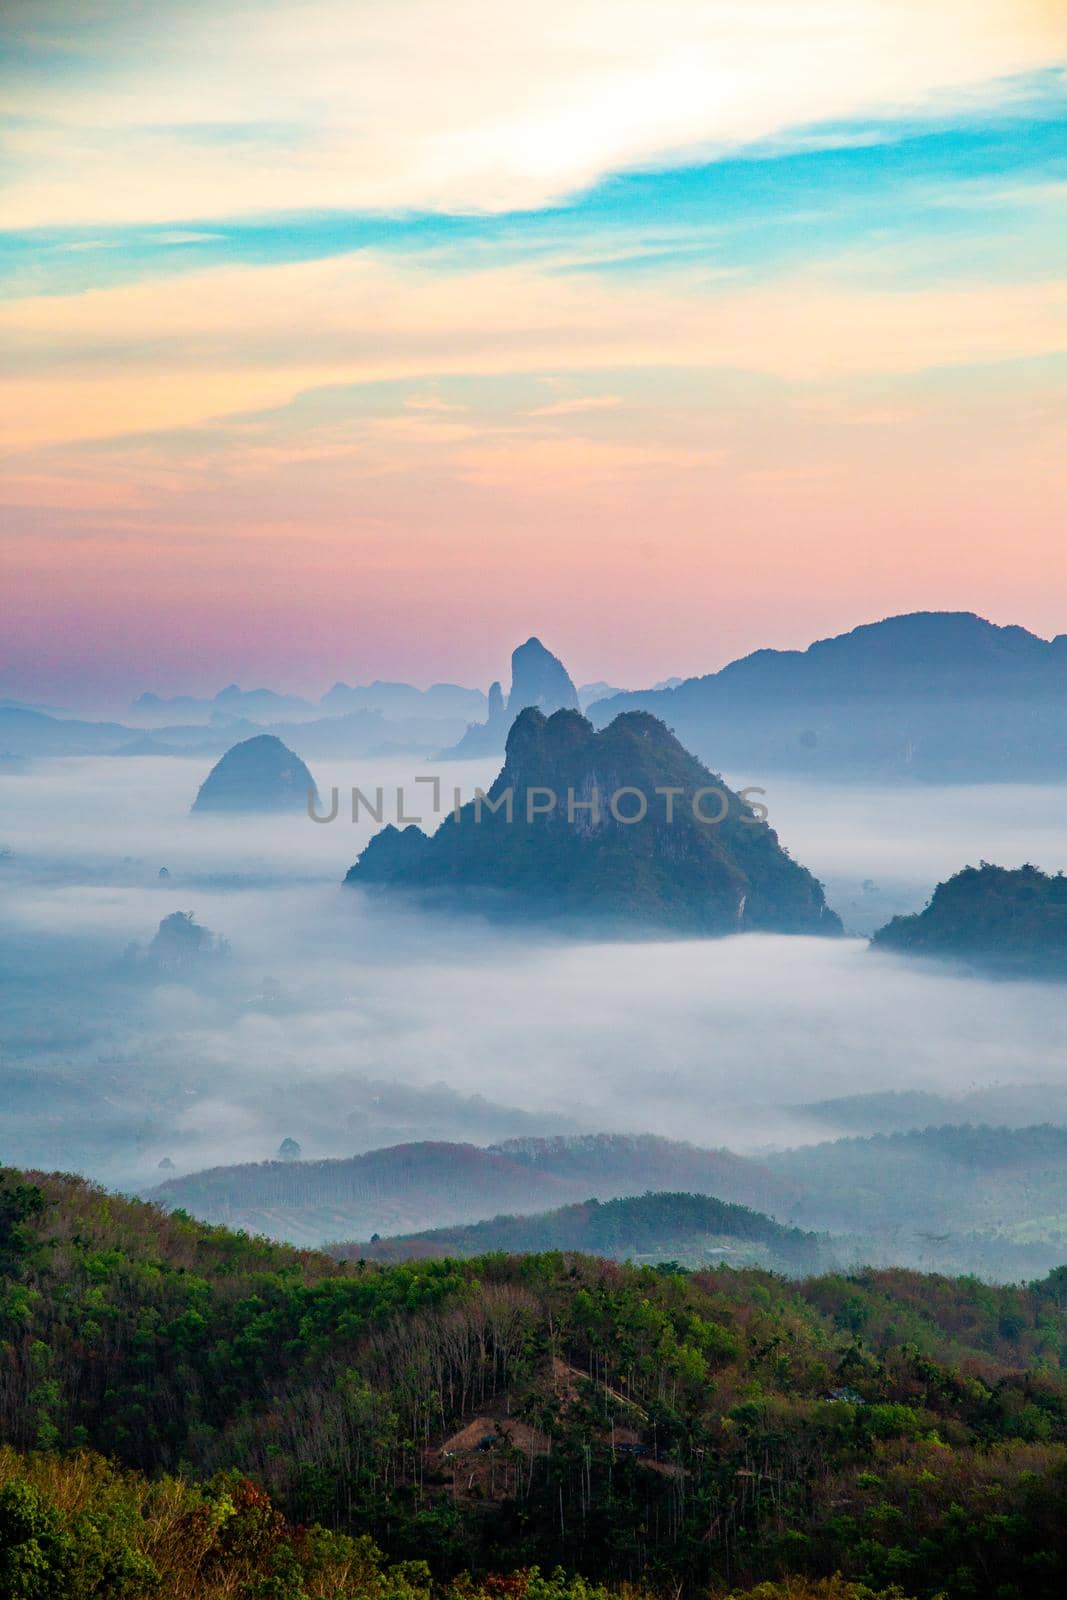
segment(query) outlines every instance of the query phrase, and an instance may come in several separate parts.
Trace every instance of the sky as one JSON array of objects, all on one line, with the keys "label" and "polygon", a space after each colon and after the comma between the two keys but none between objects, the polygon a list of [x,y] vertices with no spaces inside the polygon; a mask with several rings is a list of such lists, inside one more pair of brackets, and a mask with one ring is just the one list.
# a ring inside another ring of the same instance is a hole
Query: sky
[{"label": "sky", "polygon": [[378,677],[487,684],[532,631],[562,656],[575,678],[633,685],[709,670],[757,646],[793,647],[900,610],[966,609],[1049,636],[1066,631],[1067,7],[1054,0],[762,0],[448,0],[8,0],[1,25],[4,159],[0,264],[3,440],[0,695],[77,707],[154,691],[210,693],[231,681],[310,693]]}]

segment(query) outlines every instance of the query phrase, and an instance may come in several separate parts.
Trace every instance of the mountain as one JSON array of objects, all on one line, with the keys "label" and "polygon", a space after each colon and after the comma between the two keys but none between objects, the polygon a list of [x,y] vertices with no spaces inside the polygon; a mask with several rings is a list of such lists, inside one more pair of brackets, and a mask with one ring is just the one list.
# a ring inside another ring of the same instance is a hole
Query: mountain
[{"label": "mountain", "polygon": [[64,1174],[0,1171],[0,1297],[4,1358],[0,1409],[0,1594],[21,1600],[268,1600],[616,1600],[672,1595],[753,1600],[1061,1600],[1067,1576],[1067,1271],[1004,1287],[892,1269],[787,1280],[758,1269],[681,1272],[560,1253],[379,1265],[289,1249],[119,1197]]},{"label": "mountain", "polygon": [[448,683],[435,683],[423,691],[407,683],[376,680],[368,685],[352,686],[339,682],[322,698],[321,707],[332,715],[361,710],[375,710],[392,719],[414,718],[453,719],[468,723],[474,717],[486,714],[487,698],[482,691]]},{"label": "mountain", "polygon": [[579,709],[586,713],[590,705],[598,700],[624,693],[625,691],[602,680],[579,685],[577,691]]},{"label": "mountain", "polygon": [[1067,978],[1067,877],[1047,875],[1029,864],[1014,870],[984,863],[977,868],[969,866],[938,886],[924,911],[910,916],[897,916],[873,935],[874,949],[957,962],[1004,975]]},{"label": "mountain", "polygon": [[522,710],[508,735],[504,767],[489,791],[487,806],[476,800],[449,816],[431,838],[412,825],[402,832],[389,825],[373,838],[344,881],[449,896],[508,915],[561,917],[595,928],[638,926],[704,935],[748,931],[839,933],[840,921],[826,906],[821,885],[780,846],[775,832],[692,756],[654,717],[640,713],[622,714],[600,733],[576,711],[562,710],[546,718],[539,709]]},{"label": "mountain", "polygon": [[490,689],[487,722],[469,726],[464,736],[454,748],[443,753],[442,759],[459,759],[493,755],[504,750],[510,728],[521,711],[531,706],[548,715],[560,709],[579,709],[579,693],[561,661],[544,647],[539,639],[532,637],[513,652],[511,660],[511,688],[505,704],[499,683],[494,683]]},{"label": "mountain", "polygon": [[232,747],[214,767],[202,785],[191,809],[193,813],[276,812],[301,812],[307,808],[309,792],[317,803],[318,792],[311,774],[303,761],[276,736],[263,734],[253,737]]},{"label": "mountain", "polygon": [[808,1103],[789,1108],[837,1135],[903,1132],[947,1125],[988,1124],[1012,1128],[1049,1122],[1067,1127],[1067,1085],[1043,1084],[991,1085],[954,1096],[919,1090],[878,1091]]},{"label": "mountain", "polygon": [[793,1186],[797,1198],[788,1212],[790,1222],[880,1240],[878,1256],[913,1262],[918,1258],[916,1242],[946,1246],[945,1256],[958,1263],[969,1248],[980,1255],[979,1237],[1011,1241],[1021,1227],[1032,1246],[1045,1240],[1044,1268],[1067,1257],[1067,1129],[1046,1124],[1016,1129],[978,1125],[953,1125],[820,1143],[766,1155],[762,1165]]},{"label": "mountain", "polygon": [[20,756],[75,756],[113,753],[139,736],[139,731],[116,723],[101,723],[57,717],[38,711],[14,706],[0,707],[0,749],[8,754]]},{"label": "mountain", "polygon": [[804,651],[760,650],[704,677],[689,679],[674,688],[616,695],[589,708],[600,727],[623,711],[644,710],[662,718],[696,753],[754,777],[771,769],[846,778],[904,778],[946,781],[1015,781],[1067,776],[1067,634],[1047,642],[1019,627],[999,627],[970,613],[926,612],[893,617],[814,644]]},{"label": "mountain", "polygon": [[166,1181],[152,1193],[164,1206],[183,1208],[199,1218],[302,1243],[420,1230],[437,1225],[474,1222],[501,1212],[538,1212],[595,1196],[602,1201],[645,1190],[682,1190],[720,1195],[747,1206],[788,1207],[796,1197],[792,1185],[772,1176],[761,1164],[722,1150],[716,1151],[651,1136],[591,1135],[545,1139],[525,1138],[485,1147],[457,1143],[425,1142],[396,1146],[345,1159],[221,1167]]},{"label": "mountain", "polygon": [[472,1224],[333,1247],[332,1253],[349,1260],[362,1259],[390,1262],[414,1258],[472,1257],[493,1252],[520,1253],[564,1250],[639,1262],[674,1261],[693,1268],[721,1263],[759,1265],[787,1273],[812,1272],[833,1262],[827,1240],[779,1224],[757,1211],[699,1194],[667,1192],[602,1202],[592,1199],[535,1216],[502,1216]]},{"label": "mountain", "polygon": [[131,710],[140,721],[156,725],[160,721],[173,722],[179,719],[199,721],[230,716],[249,719],[254,722],[299,720],[314,714],[315,708],[311,702],[300,697],[263,688],[245,691],[234,683],[219,691],[211,700],[185,696],[163,698],[151,692],[142,693],[132,704]]}]

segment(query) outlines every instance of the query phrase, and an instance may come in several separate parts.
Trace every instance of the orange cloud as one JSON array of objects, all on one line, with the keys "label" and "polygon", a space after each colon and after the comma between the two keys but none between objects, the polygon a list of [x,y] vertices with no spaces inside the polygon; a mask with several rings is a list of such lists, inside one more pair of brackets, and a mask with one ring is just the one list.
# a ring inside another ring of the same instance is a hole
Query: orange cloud
[{"label": "orange cloud", "polygon": [[0,400],[9,447],[26,448],[58,440],[102,438],[195,425],[242,412],[274,408],[315,387],[456,374],[604,370],[652,366],[743,370],[798,381],[1045,356],[1067,345],[1067,280],[877,291],[834,280],[829,268],[770,285],[739,287],[680,276],[639,284],[507,268],[441,277],[366,255],[279,267],[229,268],[82,294],[8,301],[0,310],[0,332],[11,358]]}]

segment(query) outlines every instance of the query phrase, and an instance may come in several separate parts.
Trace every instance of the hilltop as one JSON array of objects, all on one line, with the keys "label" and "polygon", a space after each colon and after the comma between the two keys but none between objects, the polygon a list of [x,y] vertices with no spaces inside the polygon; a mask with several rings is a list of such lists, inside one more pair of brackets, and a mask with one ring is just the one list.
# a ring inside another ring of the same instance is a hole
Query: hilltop
[{"label": "hilltop", "polygon": [[794,1275],[812,1271],[833,1262],[829,1243],[814,1234],[786,1227],[758,1212],[703,1195],[683,1193],[651,1193],[603,1202],[594,1199],[535,1216],[503,1216],[473,1224],[335,1246],[331,1251],[343,1259],[367,1259],[386,1262],[415,1258],[470,1257],[495,1252],[518,1253],[564,1250],[639,1262],[677,1262],[690,1267],[713,1265],[758,1265]]},{"label": "hilltop", "polygon": [[275,735],[262,734],[233,745],[213,768],[201,786],[192,808],[193,813],[303,812],[307,809],[309,793],[317,803],[318,791],[310,772],[304,762]]},{"label": "hilltop", "polygon": [[504,750],[509,730],[520,712],[530,706],[547,715],[561,709],[577,709],[581,703],[579,693],[561,660],[546,648],[537,637],[533,636],[513,651],[511,659],[511,685],[506,701],[499,681],[494,682],[489,689],[486,722],[470,724],[463,737],[454,747],[443,752],[442,759],[464,759],[497,754]]},{"label": "hilltop", "polygon": [[969,866],[938,886],[924,911],[910,916],[897,916],[876,932],[871,943],[876,949],[935,959],[950,960],[1006,975],[1067,978],[1067,876],[1045,874],[1031,864],[1012,870],[982,862],[978,868]]},{"label": "hilltop", "polygon": [[484,803],[476,799],[446,819],[431,837],[412,825],[401,832],[390,825],[375,836],[345,878],[349,884],[411,890],[511,916],[559,918],[594,929],[652,928],[703,935],[750,931],[833,934],[841,928],[814,876],[792,859],[756,809],[691,756],[659,720],[642,712],[621,715],[600,733],[577,711],[561,710],[548,717],[530,707],[520,714],[508,734],[505,762]]}]

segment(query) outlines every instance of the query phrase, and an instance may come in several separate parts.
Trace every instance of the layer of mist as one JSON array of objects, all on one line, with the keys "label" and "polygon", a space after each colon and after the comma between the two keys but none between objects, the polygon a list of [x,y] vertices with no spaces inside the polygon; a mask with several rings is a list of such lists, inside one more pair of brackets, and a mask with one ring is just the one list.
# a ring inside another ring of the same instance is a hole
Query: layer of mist
[{"label": "layer of mist", "polygon": [[[1061,1083],[1067,992],[1050,984],[995,983],[872,954],[861,937],[895,911],[919,909],[938,880],[973,859],[1060,867],[1064,790],[1025,787],[844,791],[808,783],[774,784],[765,799],[784,844],[823,879],[852,936],[841,940],[751,936],[715,941],[579,942],[414,911],[339,885],[375,824],[345,821],[349,790],[405,787],[407,809],[432,821],[430,788],[412,780],[440,771],[448,804],[451,785],[489,784],[495,764],[340,763],[314,773],[325,798],[338,785],[341,815],[329,826],[297,818],[190,818],[187,810],[206,771],[203,761],[73,758],[32,763],[0,775],[3,1003],[0,1022],[3,1159],[20,1165],[73,1168],[118,1185],[153,1184],[165,1160],[179,1173],[214,1164],[267,1159],[290,1137],[307,1157],[345,1155],[399,1141],[436,1138],[484,1143],[531,1132],[648,1131],[747,1152],[825,1138],[827,1122],[789,1107],[867,1091],[915,1088],[953,1096],[987,1085]],[[186,911],[230,948],[177,970],[146,955],[161,919]]]}]

